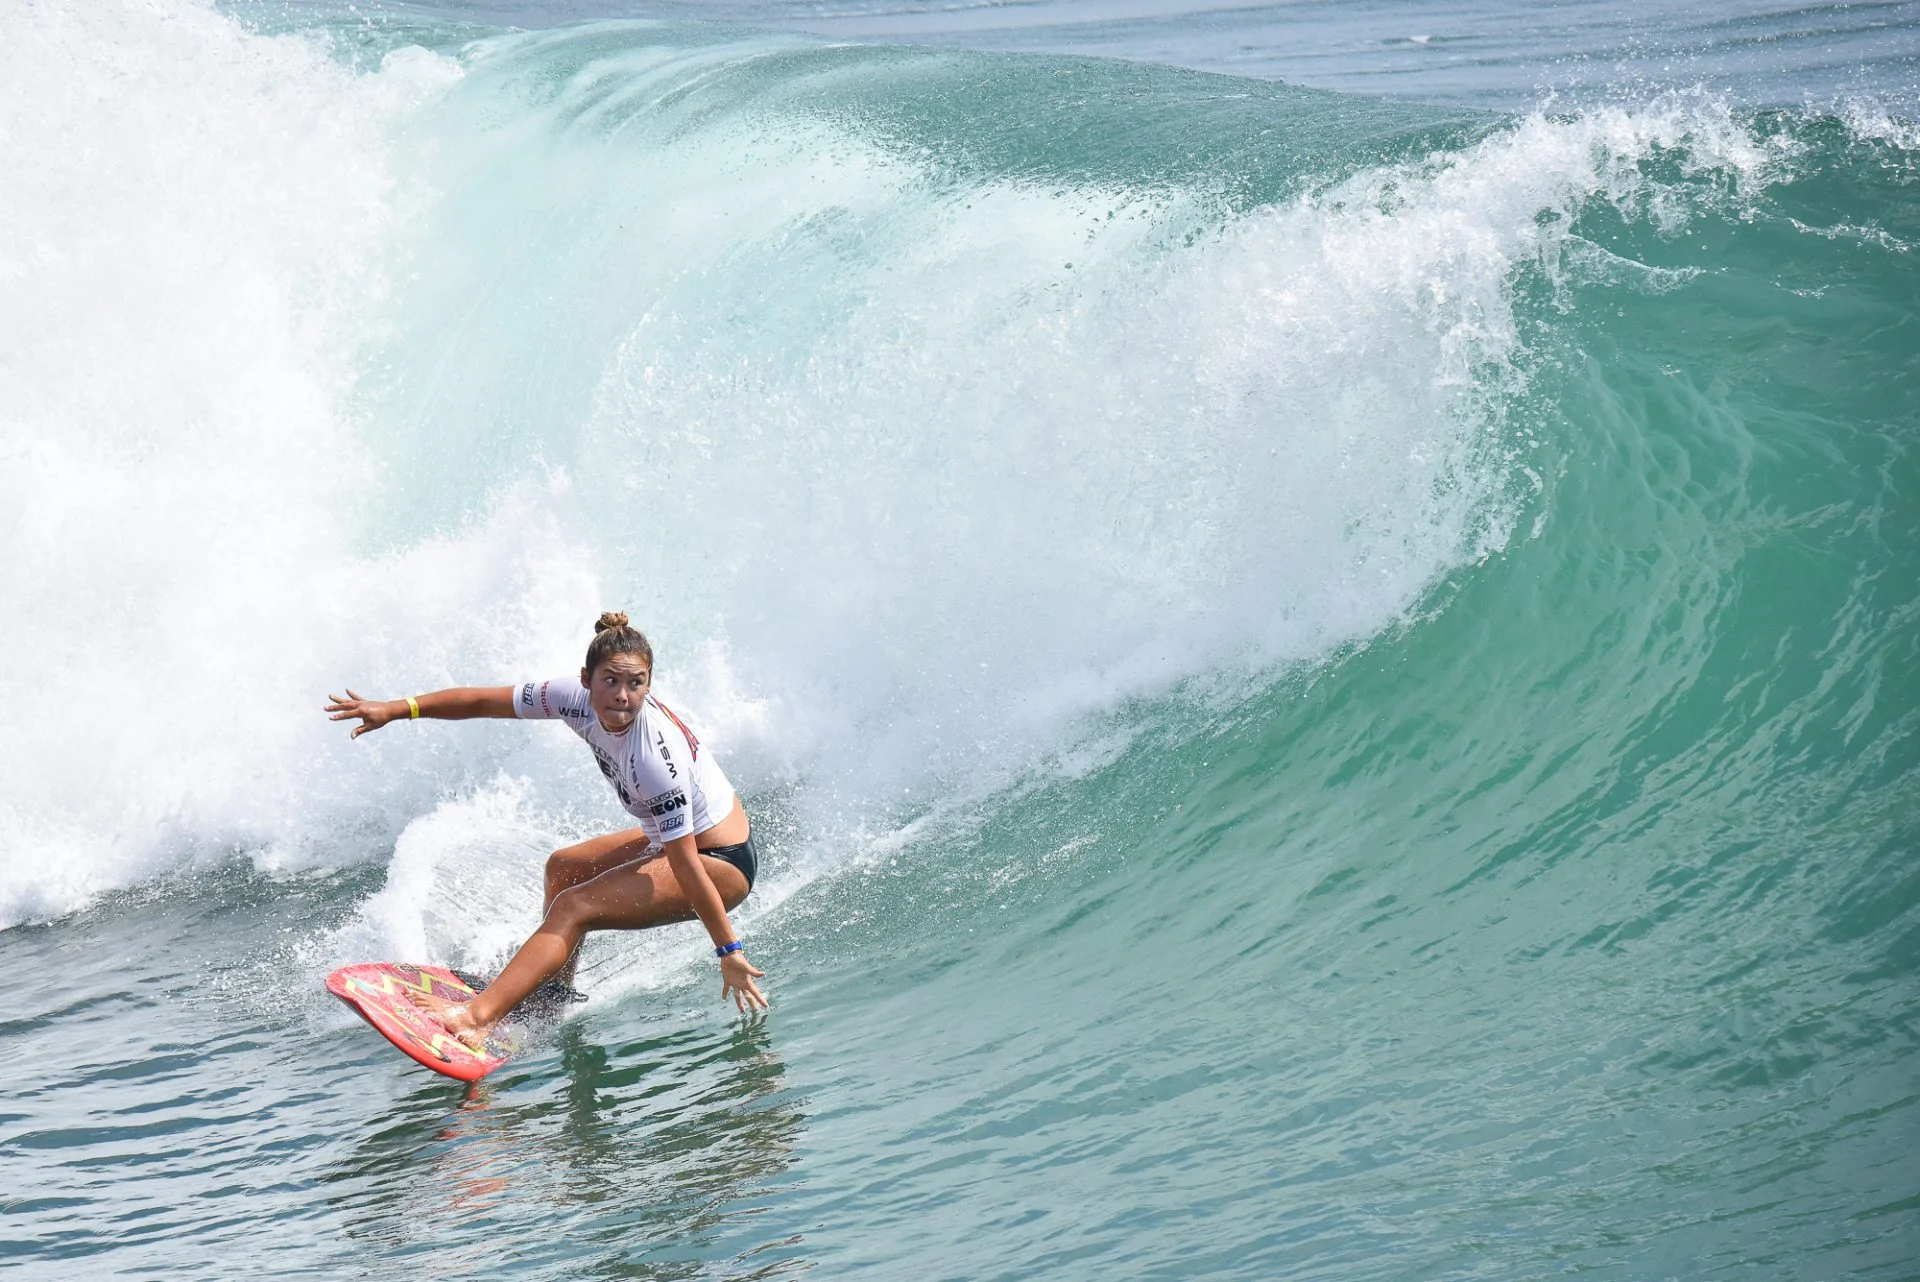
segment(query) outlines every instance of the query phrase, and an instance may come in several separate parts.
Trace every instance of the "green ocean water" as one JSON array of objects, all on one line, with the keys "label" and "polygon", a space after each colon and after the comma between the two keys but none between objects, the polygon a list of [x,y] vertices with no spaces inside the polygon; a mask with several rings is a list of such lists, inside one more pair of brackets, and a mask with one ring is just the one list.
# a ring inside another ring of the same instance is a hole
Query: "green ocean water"
[{"label": "green ocean water", "polygon": [[[1920,158],[1912,125],[1864,100],[1768,109],[1686,88],[1508,116],[1074,57],[877,48],[701,26],[621,22],[489,36],[439,19],[264,36],[209,10],[124,8],[0,19],[7,147],[23,164],[0,223],[33,230],[0,258],[11,361],[1,366],[8,664],[38,695],[7,712],[0,789],[0,953],[18,988],[0,1031],[0,1259],[24,1276],[1033,1277],[1911,1278],[1920,1216],[1916,969],[1920,964]],[[594,942],[583,1013],[472,1093],[405,1062],[318,990],[329,966],[379,955],[490,967],[532,926],[544,851],[620,822],[588,759],[534,726],[405,726],[349,746],[314,711],[334,682],[377,693],[568,672],[592,613],[619,603],[648,619],[668,688],[702,715],[768,852],[743,928],[776,1003],[766,1020],[729,1019],[694,932]],[[105,619],[139,621],[133,684],[102,683],[128,647]]]}]

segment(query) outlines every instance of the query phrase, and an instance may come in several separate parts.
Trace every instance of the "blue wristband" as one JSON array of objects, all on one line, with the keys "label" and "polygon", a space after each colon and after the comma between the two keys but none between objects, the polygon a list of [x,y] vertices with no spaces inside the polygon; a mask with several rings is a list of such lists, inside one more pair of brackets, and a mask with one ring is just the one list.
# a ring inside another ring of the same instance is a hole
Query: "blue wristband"
[{"label": "blue wristband", "polygon": [[714,950],[716,958],[723,958],[729,954],[744,950],[744,943],[737,939],[723,946],[717,946]]}]

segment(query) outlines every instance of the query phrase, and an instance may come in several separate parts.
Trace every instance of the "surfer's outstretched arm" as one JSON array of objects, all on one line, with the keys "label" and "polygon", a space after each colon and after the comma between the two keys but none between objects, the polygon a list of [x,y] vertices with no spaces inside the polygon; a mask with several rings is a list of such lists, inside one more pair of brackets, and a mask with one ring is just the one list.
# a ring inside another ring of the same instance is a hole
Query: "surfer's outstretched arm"
[{"label": "surfer's outstretched arm", "polygon": [[326,710],[334,721],[358,718],[363,723],[350,733],[355,738],[395,720],[424,718],[455,720],[482,718],[514,719],[513,686],[452,688],[395,700],[376,700],[363,698],[349,688],[345,698],[331,694]]}]

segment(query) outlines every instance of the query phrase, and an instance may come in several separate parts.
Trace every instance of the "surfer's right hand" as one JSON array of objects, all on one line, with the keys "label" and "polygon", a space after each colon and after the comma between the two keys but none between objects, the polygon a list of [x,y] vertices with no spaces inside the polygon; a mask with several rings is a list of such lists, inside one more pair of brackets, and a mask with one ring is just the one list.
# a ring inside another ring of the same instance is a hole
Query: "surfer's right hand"
[{"label": "surfer's right hand", "polygon": [[735,951],[720,960],[723,980],[722,999],[732,998],[742,1014],[768,1009],[769,1002],[753,980],[766,974],[748,962],[743,952]]},{"label": "surfer's right hand", "polygon": [[331,702],[325,708],[334,722],[358,717],[363,723],[352,730],[350,737],[356,738],[362,734],[379,728],[398,717],[390,702],[364,699],[348,687],[346,698],[330,695]]}]

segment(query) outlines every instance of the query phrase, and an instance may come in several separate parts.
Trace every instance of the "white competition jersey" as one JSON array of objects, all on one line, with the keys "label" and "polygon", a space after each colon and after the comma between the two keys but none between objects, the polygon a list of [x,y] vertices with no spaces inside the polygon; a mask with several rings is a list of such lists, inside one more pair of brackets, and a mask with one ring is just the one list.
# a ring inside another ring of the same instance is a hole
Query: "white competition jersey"
[{"label": "white competition jersey", "polygon": [[514,700],[515,714],[522,719],[561,719],[592,748],[601,770],[654,845],[711,828],[732,813],[735,798],[730,783],[687,725],[649,693],[632,725],[619,735],[606,731],[590,707],[589,693],[576,677],[521,684]]}]

